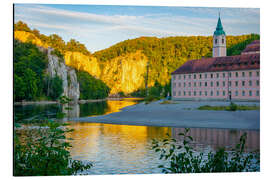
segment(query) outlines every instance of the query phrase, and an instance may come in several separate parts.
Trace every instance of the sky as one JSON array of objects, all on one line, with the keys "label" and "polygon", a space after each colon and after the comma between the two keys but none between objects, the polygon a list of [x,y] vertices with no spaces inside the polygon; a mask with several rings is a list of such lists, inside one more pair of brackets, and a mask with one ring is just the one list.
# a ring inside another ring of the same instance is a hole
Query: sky
[{"label": "sky", "polygon": [[220,10],[223,27],[227,35],[238,35],[254,33],[260,34],[260,8],[217,8],[193,7],[139,6],[82,5],[54,4],[15,4],[14,11],[14,19],[15,23],[20,20],[28,24],[31,29],[36,28],[44,35],[57,34],[63,38],[66,42],[72,38],[84,44],[91,53],[107,48],[119,42],[129,39],[145,36],[167,37],[172,36],[195,36],[199,35],[206,36],[212,35],[217,25],[218,15]]}]

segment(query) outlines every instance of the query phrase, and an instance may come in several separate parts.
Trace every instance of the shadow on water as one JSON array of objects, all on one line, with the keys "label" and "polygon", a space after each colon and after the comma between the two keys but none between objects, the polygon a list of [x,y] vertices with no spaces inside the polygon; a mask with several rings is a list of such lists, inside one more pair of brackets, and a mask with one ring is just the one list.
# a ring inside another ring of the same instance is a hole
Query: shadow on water
[{"label": "shadow on water", "polygon": [[19,121],[20,122],[26,120],[30,120],[36,118],[42,117],[51,118],[56,118],[58,113],[60,113],[64,112],[69,118],[84,117],[103,115],[107,114],[121,111],[122,108],[133,105],[139,103],[139,100],[133,99],[126,99],[128,100],[123,99],[125,100],[120,100],[114,101],[112,100],[96,102],[90,102],[82,104],[70,104],[69,106],[69,110],[64,110],[64,108],[59,104],[48,104],[26,105],[15,105],[14,108],[14,112],[15,122]]}]

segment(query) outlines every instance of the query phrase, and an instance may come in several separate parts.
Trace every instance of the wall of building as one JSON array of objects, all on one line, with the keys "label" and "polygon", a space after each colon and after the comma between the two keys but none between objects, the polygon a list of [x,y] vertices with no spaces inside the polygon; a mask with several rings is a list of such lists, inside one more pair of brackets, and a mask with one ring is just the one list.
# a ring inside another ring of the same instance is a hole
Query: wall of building
[{"label": "wall of building", "polygon": [[229,100],[231,95],[231,100],[252,100],[259,101],[260,97],[260,83],[259,79],[260,74],[259,69],[254,70],[249,70],[233,71],[209,72],[202,73],[180,74],[176,74],[172,75],[172,99],[178,99],[205,100],[209,99],[221,100]]}]

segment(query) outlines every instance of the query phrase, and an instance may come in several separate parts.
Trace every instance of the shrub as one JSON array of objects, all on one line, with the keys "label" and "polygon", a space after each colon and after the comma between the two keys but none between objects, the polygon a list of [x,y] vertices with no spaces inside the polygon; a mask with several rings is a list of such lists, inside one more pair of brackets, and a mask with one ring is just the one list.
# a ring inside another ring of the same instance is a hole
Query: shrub
[{"label": "shrub", "polygon": [[[161,142],[154,140],[153,141],[152,147],[155,152],[160,152],[160,159],[166,161],[170,161],[168,166],[161,165],[157,167],[161,168],[163,173],[190,173],[213,172],[236,172],[251,171],[255,171],[259,170],[259,153],[249,153],[248,155],[244,153],[244,149],[246,140],[246,133],[243,134],[240,139],[240,143],[236,145],[236,146],[232,153],[226,152],[224,148],[220,148],[215,152],[210,151],[208,154],[199,153],[201,154],[196,153],[190,145],[194,139],[192,137],[187,135],[189,131],[189,128],[186,128],[184,133],[179,133],[180,136],[183,137],[183,141],[181,144],[177,144],[175,139],[171,138],[165,139]],[[253,159],[255,162],[251,163]]]}]

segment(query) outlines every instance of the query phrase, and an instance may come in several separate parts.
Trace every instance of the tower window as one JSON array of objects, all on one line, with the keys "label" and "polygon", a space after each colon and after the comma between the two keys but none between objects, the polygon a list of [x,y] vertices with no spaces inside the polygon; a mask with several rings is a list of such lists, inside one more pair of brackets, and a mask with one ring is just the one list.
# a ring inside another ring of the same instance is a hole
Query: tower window
[{"label": "tower window", "polygon": [[224,39],[222,37],[222,44],[224,44]]},{"label": "tower window", "polygon": [[218,43],[218,39],[215,39],[215,44],[217,44]]}]

